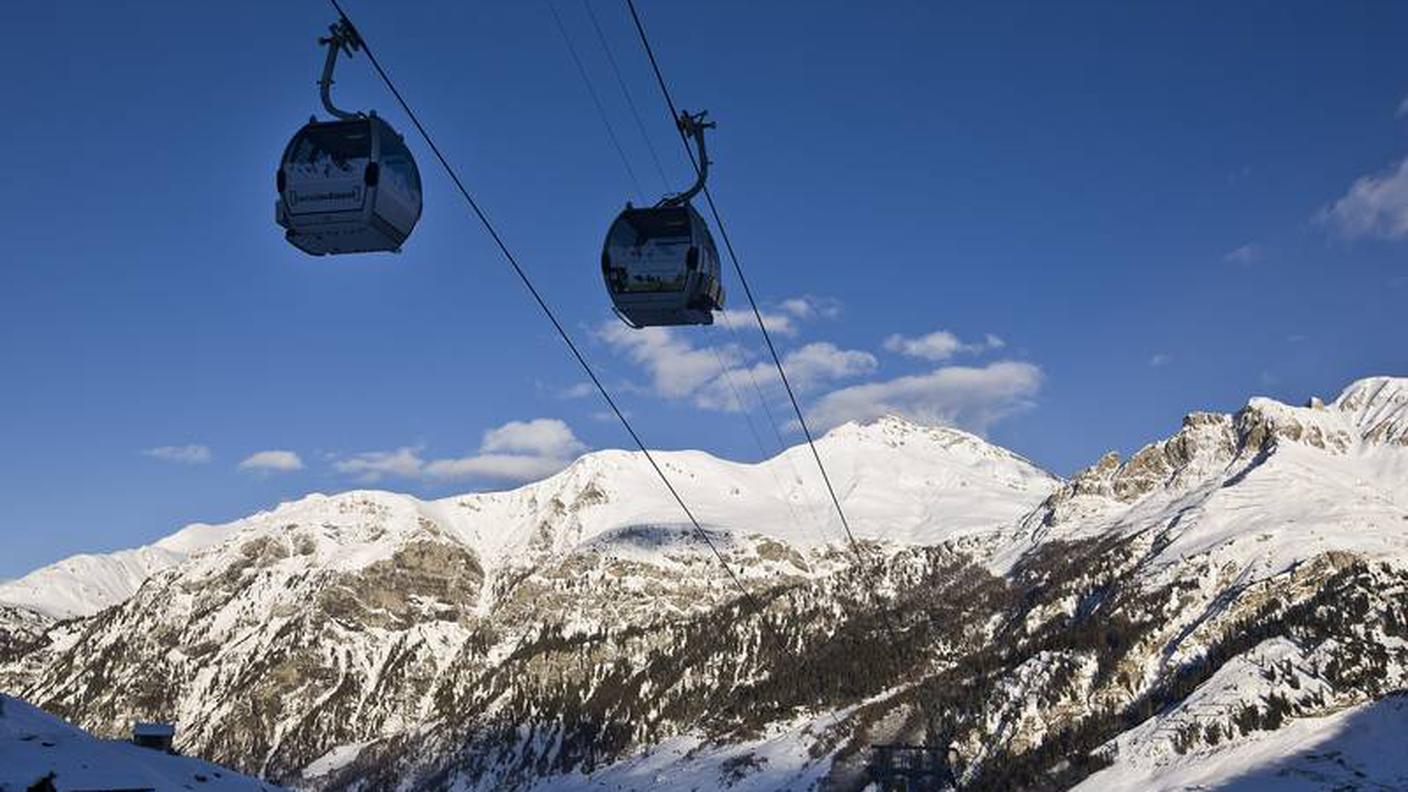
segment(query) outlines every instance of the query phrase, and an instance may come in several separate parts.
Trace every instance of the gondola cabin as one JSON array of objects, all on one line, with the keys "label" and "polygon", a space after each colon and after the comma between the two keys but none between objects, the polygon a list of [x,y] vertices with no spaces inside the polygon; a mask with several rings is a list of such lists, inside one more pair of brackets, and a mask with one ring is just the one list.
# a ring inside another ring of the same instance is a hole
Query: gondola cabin
[{"label": "gondola cabin", "polygon": [[421,182],[417,167],[401,136],[376,114],[326,122],[311,120],[289,141],[276,177],[277,192],[276,217],[291,244],[312,255],[398,251],[419,220],[422,209]]},{"label": "gondola cabin", "polygon": [[719,258],[710,232],[702,217],[688,203],[647,208],[627,207],[616,219],[608,231],[602,253],[602,273],[616,313],[628,324],[634,327],[713,324],[713,311],[722,309],[724,300]]}]

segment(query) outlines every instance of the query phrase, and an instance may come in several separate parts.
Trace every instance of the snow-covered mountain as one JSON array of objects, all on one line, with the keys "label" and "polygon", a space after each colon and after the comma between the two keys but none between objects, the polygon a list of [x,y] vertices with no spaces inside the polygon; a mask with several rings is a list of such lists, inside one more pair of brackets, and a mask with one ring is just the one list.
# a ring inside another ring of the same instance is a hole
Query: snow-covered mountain
[{"label": "snow-covered mountain", "polygon": [[[423,517],[469,548],[487,569],[510,565],[543,548],[560,553],[612,530],[641,525],[685,525],[688,521],[642,457],[635,452],[605,451],[586,455],[555,477],[509,492],[477,493],[430,502],[390,492],[347,492],[333,497],[317,495],[224,525],[194,524],[149,546],[102,555],[77,555],[0,585],[0,604],[27,609],[54,619],[88,616],[130,597],[147,578],[217,544],[280,530],[288,523],[316,524],[346,516],[348,502],[371,499],[388,509],[386,531],[415,531]],[[864,425],[844,424],[819,442],[857,535],[917,544],[932,544],[1011,522],[1048,494],[1059,482],[1021,457],[959,430],[918,426],[893,417]],[[800,446],[759,464],[737,464],[699,452],[654,452],[699,520],[705,524],[753,531],[800,546],[814,546],[840,540],[843,532],[816,475],[810,452]],[[329,536],[334,544],[368,547],[366,534]],[[330,559],[321,555],[309,562],[315,566]],[[338,559],[356,566],[359,558]]]},{"label": "snow-covered mountain", "polygon": [[125,601],[152,574],[180,562],[193,553],[220,541],[225,534],[219,526],[195,524],[148,546],[106,554],[88,554],[76,555],[32,572],[19,579],[0,583],[0,605],[26,609],[53,619],[64,619],[91,615],[104,608]]},{"label": "snow-covered mountain", "polygon": [[1122,460],[1111,454],[1065,483],[972,435],[890,419],[836,429],[819,443],[867,561],[857,564],[802,448],[753,466],[690,452],[660,453],[662,464],[750,594],[744,601],[637,454],[592,453],[553,478],[515,490],[428,501],[381,491],[312,496],[224,526],[196,526],[157,546],[172,555],[131,580],[86,591],[52,568],[28,577],[23,600],[0,588],[0,684],[101,734],[121,734],[133,719],[179,719],[186,750],[305,788],[539,789],[618,788],[860,789],[869,777],[873,743],[931,744],[964,788],[1140,787],[1198,775],[1203,758],[1268,756],[1261,742],[1298,734],[1349,706],[1391,721],[1401,709],[1385,699],[1408,678],[1408,379],[1374,378],[1354,383],[1333,403],[1294,407],[1258,398],[1234,415],[1192,413],[1175,435]]}]

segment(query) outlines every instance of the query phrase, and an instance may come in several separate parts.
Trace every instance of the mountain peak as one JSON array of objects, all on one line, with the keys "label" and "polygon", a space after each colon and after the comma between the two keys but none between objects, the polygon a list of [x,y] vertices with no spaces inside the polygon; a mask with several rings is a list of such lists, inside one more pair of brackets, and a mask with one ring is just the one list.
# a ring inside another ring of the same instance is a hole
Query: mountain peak
[{"label": "mountain peak", "polygon": [[851,439],[876,442],[892,445],[912,439],[920,439],[937,443],[945,447],[969,446],[975,448],[990,449],[1006,456],[1019,457],[973,433],[947,425],[923,423],[895,413],[888,413],[879,417],[863,421],[850,421],[833,428],[825,434],[823,439],[830,440]]}]

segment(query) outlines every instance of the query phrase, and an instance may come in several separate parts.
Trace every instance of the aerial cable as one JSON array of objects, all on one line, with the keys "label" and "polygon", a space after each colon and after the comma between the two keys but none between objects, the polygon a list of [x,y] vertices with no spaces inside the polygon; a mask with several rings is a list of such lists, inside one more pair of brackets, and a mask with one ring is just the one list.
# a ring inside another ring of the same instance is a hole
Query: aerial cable
[{"label": "aerial cable", "polygon": [[558,12],[553,0],[544,0],[552,16],[581,79],[594,105],[598,115],[617,154],[639,198],[644,202],[645,194],[618,137],[599,96]]},{"label": "aerial cable", "polygon": [[[731,581],[751,607],[762,617],[762,606],[746,587],[693,513],[608,391],[488,217],[479,205],[382,66],[367,43],[359,37],[364,52],[379,77],[422,137],[473,213],[572,354],[690,522],[694,531],[723,566]],[[355,30],[354,25],[337,0],[328,0],[344,22]]]},{"label": "aerial cable", "polygon": [[[553,0],[544,0],[582,80],[588,91],[616,152],[638,193],[643,195],[639,182],[592,81]],[[591,20],[601,46],[609,61],[636,125],[646,144],[662,181],[668,190],[669,185],[656,150],[645,129],[644,124],[589,1],[583,0],[583,5]],[[750,433],[761,457],[759,462],[765,462],[770,455],[753,418],[752,411],[737,385],[728,365],[718,348],[710,347],[719,367],[720,376],[743,414]],[[776,470],[768,465],[768,472],[782,494],[786,508],[795,526],[800,529],[803,524]],[[772,425],[780,451],[786,452],[786,444],[752,371],[747,372]],[[697,186],[691,190],[665,199],[666,203],[685,202],[698,190]],[[738,331],[729,323],[728,331],[737,342]],[[795,465],[789,456],[785,461],[791,468],[796,479]],[[702,134],[704,123],[700,117],[697,132]]]},{"label": "aerial cable", "polygon": [[[789,447],[782,433],[781,424],[773,412],[769,399],[764,392],[753,369],[749,367],[745,371],[760,405],[768,420],[777,443],[779,455],[785,458],[786,463],[796,483],[801,485],[801,475],[790,455],[786,453]],[[730,321],[722,322],[738,346],[745,346],[738,331]]]},{"label": "aerial cable", "polygon": [[669,181],[655,147],[645,127],[637,107],[596,15],[591,5],[591,0],[582,0],[584,6],[621,91],[639,132],[646,145],[663,186],[668,191]]},{"label": "aerial cable", "polygon": [[[703,185],[702,190],[732,263],[749,303],[795,413],[859,566],[862,575],[867,576],[868,571],[863,554],[851,528],[815,443],[814,439],[763,318],[721,217],[707,185]],[[633,0],[625,0],[641,42],[646,52],[659,88],[673,119],[681,119]],[[891,642],[897,664],[901,665],[898,634],[887,610],[881,606],[878,613]],[[702,177],[707,164],[697,161],[682,123],[679,128],[682,144],[695,170]],[[927,721],[927,730],[937,730],[937,723],[925,705],[923,697],[919,697],[918,705]]]},{"label": "aerial cable", "polygon": [[[794,460],[788,452],[789,448],[780,428],[780,423],[769,405],[769,400],[762,388],[752,366],[745,366],[743,370],[765,415],[777,444],[777,453],[773,456],[764,447],[760,434],[753,425],[752,408],[742,397],[742,390],[734,385],[732,378],[726,370],[724,374],[735,394],[756,437],[760,452],[767,463],[769,455],[786,466],[791,482],[791,486],[785,486],[777,472],[771,470],[773,464],[768,464],[774,480],[787,503],[789,512],[800,529],[803,524],[792,502],[791,495],[792,487],[802,485],[802,478]],[[738,348],[747,348],[739,332],[731,321],[725,320],[714,325],[723,325]],[[806,500],[806,511],[812,512],[809,517],[813,523],[822,524],[826,522],[824,515],[817,515],[812,501]]]},{"label": "aerial cable", "polygon": [[[735,271],[738,277],[791,404],[854,554],[863,568],[865,560],[821,457],[775,345],[768,330],[721,217],[707,185],[702,182],[707,169],[707,160],[702,163],[696,158],[684,125],[680,123],[679,128],[682,143],[693,167],[700,178],[699,183]],[[668,87],[633,0],[625,0],[662,94],[673,118],[682,119]]]},{"label": "aerial cable", "polygon": [[[679,128],[682,144],[696,173],[700,175],[702,190],[731,261],[749,302],[753,314],[788,396],[806,440],[858,564],[862,576],[868,572],[865,557],[854,534],[830,479],[775,345],[768,330],[716,205],[707,186],[702,184],[707,162],[702,163],[696,158],[684,126],[680,123]],[[625,0],[663,97],[674,119],[681,118],[668,87],[633,0]],[[884,627],[898,656],[898,635],[886,609],[880,608],[880,613]]]},{"label": "aerial cable", "polygon": [[709,345],[719,365],[720,375],[744,417],[750,433],[760,454],[759,465],[766,468],[782,498],[793,524],[799,529],[803,528],[804,524],[791,500],[788,488],[784,487],[778,473],[769,462],[769,452],[753,418],[752,410],[736,383],[727,361],[717,346]]}]

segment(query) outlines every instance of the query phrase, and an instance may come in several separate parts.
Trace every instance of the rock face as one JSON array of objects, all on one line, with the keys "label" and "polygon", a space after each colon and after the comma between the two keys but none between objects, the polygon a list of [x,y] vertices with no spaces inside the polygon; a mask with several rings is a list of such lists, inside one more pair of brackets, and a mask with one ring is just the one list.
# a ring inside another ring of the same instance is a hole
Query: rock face
[{"label": "rock face", "polygon": [[745,598],[632,453],[593,453],[552,479],[517,490],[427,502],[380,491],[311,497],[229,525],[200,528],[201,545],[150,576],[121,602],[67,622],[13,608],[0,616],[0,683],[101,733],[118,734],[135,718],[180,719],[184,750],[307,789],[509,789],[608,788],[861,789],[872,744],[896,742],[946,746],[964,789],[1057,788],[1152,777],[1230,742],[1251,745],[1299,722],[1380,699],[1408,683],[1408,380],[1378,378],[1357,382],[1331,403],[1298,408],[1259,398],[1234,415],[1193,413],[1176,433],[1122,461],[1113,454],[1064,483],[971,435],[889,419],[835,430],[821,447],[861,542],[862,563],[839,538],[801,449],[760,465],[737,465],[688,451],[661,457],[749,596]]}]

